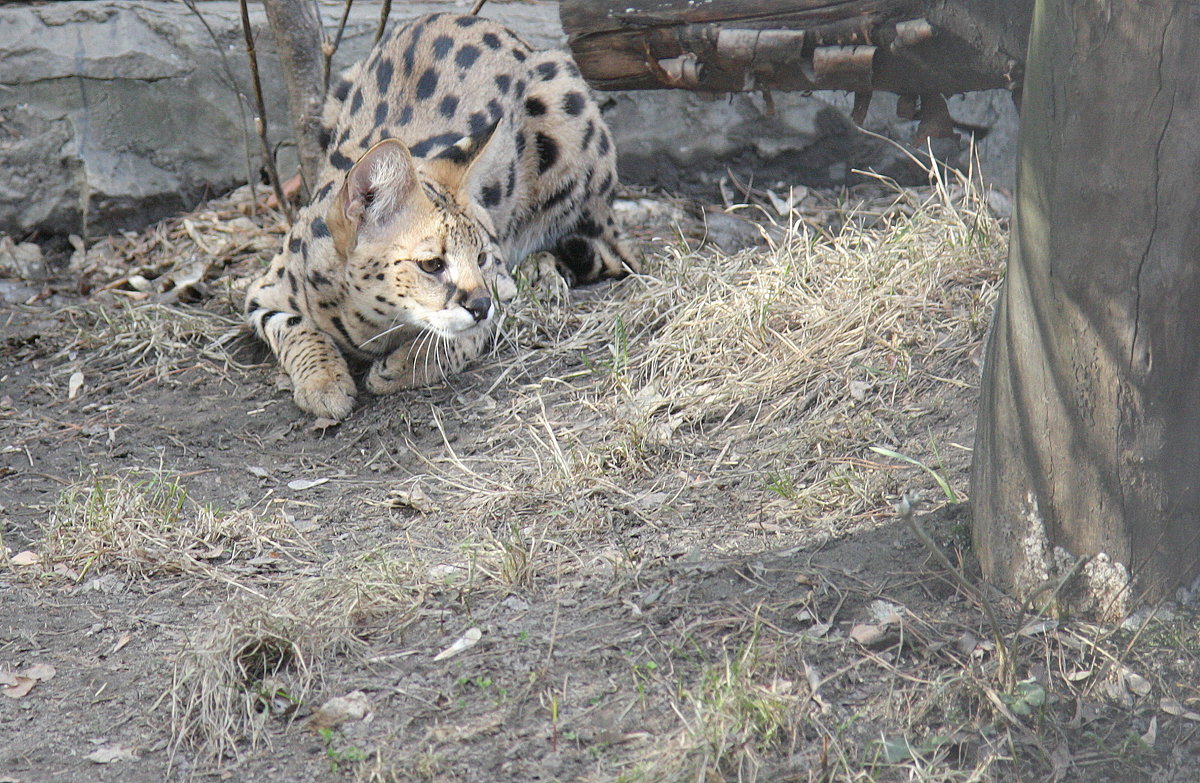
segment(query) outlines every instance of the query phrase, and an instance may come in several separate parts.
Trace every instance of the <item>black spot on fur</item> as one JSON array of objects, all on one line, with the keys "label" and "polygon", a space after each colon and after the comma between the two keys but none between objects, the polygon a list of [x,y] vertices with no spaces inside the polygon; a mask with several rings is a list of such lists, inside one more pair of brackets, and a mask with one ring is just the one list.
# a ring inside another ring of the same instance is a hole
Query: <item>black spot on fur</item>
[{"label": "black spot on fur", "polygon": [[330,163],[336,168],[343,171],[348,170],[353,167],[353,161],[340,152],[335,150],[329,157]]},{"label": "black spot on fur", "polygon": [[435,68],[430,67],[424,71],[418,81],[416,94],[418,99],[425,100],[433,96],[438,84],[438,74]]},{"label": "black spot on fur", "polygon": [[594,278],[594,260],[592,246],[587,240],[577,236],[568,236],[559,242],[554,252],[559,262],[573,272],[578,279],[585,280]]},{"label": "black spot on fur", "polygon": [[406,105],[402,108],[398,122],[402,126],[406,126],[411,122],[413,114],[413,110],[411,105]]},{"label": "black spot on fur", "polygon": [[548,81],[554,79],[558,74],[558,70],[556,64],[552,62],[546,62],[538,65],[535,69],[542,81]]},{"label": "black spot on fur", "polygon": [[295,327],[299,325],[302,320],[302,316],[295,314],[288,317],[286,324],[289,327]]},{"label": "black spot on fur", "polygon": [[607,132],[602,129],[599,136],[598,149],[599,154],[603,156],[608,154],[611,147],[609,138]]},{"label": "black spot on fur", "polygon": [[322,127],[318,135],[318,140],[319,144],[323,150],[327,150],[330,145],[331,140],[331,130],[327,128]]},{"label": "black spot on fur", "polygon": [[603,181],[601,182],[599,192],[603,195],[607,194],[612,190],[614,183],[613,175],[611,171],[606,174],[606,175]]},{"label": "black spot on fur", "polygon": [[488,129],[491,123],[488,117],[481,112],[475,112],[470,115],[469,122],[469,133],[473,136],[479,134]]},{"label": "black spot on fur", "polygon": [[515,161],[510,161],[508,169],[505,191],[506,197],[511,197],[515,191],[516,179],[516,170]]},{"label": "black spot on fur", "polygon": [[475,63],[479,56],[480,50],[476,47],[472,45],[465,45],[460,48],[455,57],[455,61],[458,67],[465,69],[469,68]]},{"label": "black spot on fur", "polygon": [[565,68],[570,76],[578,78],[582,76],[578,68],[573,62],[568,62],[565,64]]},{"label": "black spot on fur", "polygon": [[566,94],[563,98],[562,106],[564,112],[571,116],[577,116],[581,114],[585,106],[585,99],[581,93],[572,91]]},{"label": "black spot on fur", "polygon": [[355,89],[351,104],[351,113],[356,113],[360,110],[363,103],[363,97],[361,87]]},{"label": "black spot on fur", "polygon": [[516,135],[514,140],[517,158],[522,156],[526,147],[526,138],[523,132],[518,132]]},{"label": "black spot on fur", "polygon": [[330,182],[325,184],[315,195],[315,200],[318,201],[322,200],[328,196],[332,189],[334,183]]},{"label": "black spot on fur", "polygon": [[415,54],[416,42],[412,41],[406,48],[403,53],[403,60],[405,76],[410,77],[413,71],[415,63]]},{"label": "black spot on fur", "polygon": [[329,285],[333,282],[319,271],[312,271],[309,275],[309,282],[313,285],[319,287]]},{"label": "black spot on fur", "polygon": [[484,34],[482,38],[483,43],[489,47],[490,49],[497,50],[501,48],[502,44],[498,36],[490,32]]},{"label": "black spot on fur", "polygon": [[298,293],[298,281],[292,270],[287,270],[286,274],[291,292],[294,294]]},{"label": "black spot on fur", "polygon": [[546,108],[544,102],[537,98],[531,97],[525,101],[525,108],[527,113],[531,116],[541,116],[545,114]]},{"label": "black spot on fur", "polygon": [[443,133],[425,139],[412,146],[410,149],[411,154],[417,157],[424,157],[434,146],[451,145],[458,141],[461,137],[457,134],[453,133]]},{"label": "black spot on fur", "polygon": [[350,137],[351,129],[347,126],[340,135],[337,141],[337,146],[344,145],[349,138]]},{"label": "black spot on fur", "polygon": [[506,74],[501,74],[494,77],[495,84],[502,94],[507,94],[511,84],[511,77]]},{"label": "black spot on fur", "polygon": [[558,158],[558,144],[553,138],[538,131],[535,136],[535,142],[538,154],[539,164],[539,173],[544,173],[555,164]]},{"label": "black spot on fur", "polygon": [[453,117],[456,113],[459,102],[458,97],[451,95],[446,95],[441,101],[439,105],[439,113],[444,117],[448,119]]},{"label": "black spot on fur", "polygon": [[571,180],[566,183],[554,193],[545,200],[542,205],[544,209],[549,209],[557,205],[567,199],[574,190],[576,186],[575,181]]},{"label": "black spot on fur", "polygon": [[378,64],[376,70],[376,78],[380,94],[386,94],[388,90],[394,71],[394,63],[389,59],[383,59]]},{"label": "black spot on fur", "polygon": [[330,232],[324,218],[317,217],[313,222],[311,227],[313,236],[315,238],[326,238],[330,236]]},{"label": "black spot on fur", "polygon": [[501,200],[501,188],[499,183],[492,183],[483,187],[481,191],[482,203],[485,207],[494,207],[500,204]]},{"label": "black spot on fur", "polygon": [[460,16],[455,21],[456,25],[460,27],[465,28],[472,26],[479,22],[481,18],[474,16]]},{"label": "black spot on fur", "polygon": [[354,345],[355,343],[346,329],[343,322],[340,317],[335,315],[336,316],[331,316],[330,321],[343,338],[346,344],[350,345]]},{"label": "black spot on fur", "polygon": [[434,158],[448,160],[461,165],[467,163],[468,159],[466,153],[455,145],[450,145],[437,154]]},{"label": "black spot on fur", "polygon": [[593,121],[589,119],[586,124],[585,129],[581,144],[581,149],[586,151],[595,133],[595,125]]},{"label": "black spot on fur", "polygon": [[599,237],[602,232],[602,227],[596,223],[590,217],[582,219],[573,231],[586,237],[594,238]]},{"label": "black spot on fur", "polygon": [[433,53],[436,59],[443,60],[453,47],[454,41],[450,36],[442,35],[434,39],[432,46]]},{"label": "black spot on fur", "polygon": [[288,250],[293,253],[299,253],[302,242],[301,238],[297,236],[290,237],[288,244]]},{"label": "black spot on fur", "polygon": [[526,53],[518,48],[511,49],[513,56],[518,62],[524,62],[526,59]]},{"label": "black spot on fur", "polygon": [[382,101],[376,106],[375,117],[375,125],[381,125],[386,121],[389,111],[389,105],[386,101]]},{"label": "black spot on fur", "polygon": [[348,95],[352,85],[348,80],[340,79],[333,92],[335,98],[339,101],[345,101]]},{"label": "black spot on fur", "polygon": [[525,94],[527,85],[526,81],[523,79],[517,80],[515,91],[515,98],[519,99],[523,98]]}]

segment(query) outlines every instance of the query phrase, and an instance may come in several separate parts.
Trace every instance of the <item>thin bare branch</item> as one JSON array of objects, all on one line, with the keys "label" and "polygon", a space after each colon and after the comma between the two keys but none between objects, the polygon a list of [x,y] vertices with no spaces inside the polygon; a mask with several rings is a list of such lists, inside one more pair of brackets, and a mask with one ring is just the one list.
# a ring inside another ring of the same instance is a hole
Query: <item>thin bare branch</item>
[{"label": "thin bare branch", "polygon": [[263,158],[275,196],[285,214],[290,225],[294,218],[290,204],[284,196],[281,183],[269,142],[265,104],[262,89],[252,28],[250,24],[248,8],[246,0],[240,0],[241,18],[255,95],[257,115],[255,119],[255,123],[262,149]]},{"label": "thin bare branch", "polygon": [[392,0],[384,0],[381,10],[380,19],[374,39],[376,43],[381,39],[385,30],[391,12]]},{"label": "thin bare branch", "polygon": [[354,0],[346,0],[343,11],[335,37],[331,45],[327,40],[323,42],[322,49],[324,60],[324,91],[328,92],[331,75],[332,59],[340,45]]}]

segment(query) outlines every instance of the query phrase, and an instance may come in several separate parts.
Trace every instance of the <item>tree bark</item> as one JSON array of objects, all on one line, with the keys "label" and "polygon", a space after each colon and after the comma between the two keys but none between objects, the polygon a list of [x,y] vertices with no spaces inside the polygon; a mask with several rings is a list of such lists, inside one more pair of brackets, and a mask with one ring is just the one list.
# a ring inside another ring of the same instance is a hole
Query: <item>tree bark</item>
[{"label": "tree bark", "polygon": [[671,87],[716,92],[768,89],[791,90],[839,89],[864,94],[876,89],[905,94],[947,94],[998,87],[1016,89],[1021,83],[1032,0],[711,0],[702,4],[683,0],[561,0],[560,13],[573,55],[586,78],[599,89],[648,89]]},{"label": "tree bark", "polygon": [[307,0],[264,0],[265,9],[285,77],[291,120],[298,147],[298,156],[307,201],[309,183],[314,183],[323,153],[320,142],[321,123],[325,86],[322,46],[322,29],[313,4]]},{"label": "tree bark", "polygon": [[1018,596],[1028,596],[1082,555],[1092,557],[1062,597],[1067,605],[1113,619],[1192,582],[1200,568],[1200,320],[1194,315],[1200,296],[1200,201],[1196,196],[1196,172],[1200,164],[1200,86],[1195,78],[1195,42],[1200,39],[1200,18],[1186,2],[1094,4],[1083,0],[1039,0],[1033,22],[1020,134],[1016,208],[1008,272],[987,350],[972,478],[974,541],[986,577]]}]

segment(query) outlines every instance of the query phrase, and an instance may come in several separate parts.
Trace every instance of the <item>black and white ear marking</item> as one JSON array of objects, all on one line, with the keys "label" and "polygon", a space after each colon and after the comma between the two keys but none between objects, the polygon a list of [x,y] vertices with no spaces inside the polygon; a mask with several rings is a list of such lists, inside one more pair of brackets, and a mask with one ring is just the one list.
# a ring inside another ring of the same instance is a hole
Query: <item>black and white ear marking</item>
[{"label": "black and white ear marking", "polygon": [[479,132],[463,137],[454,144],[446,148],[436,155],[434,159],[446,160],[461,165],[468,165],[477,157],[493,136],[501,119],[497,118]]}]

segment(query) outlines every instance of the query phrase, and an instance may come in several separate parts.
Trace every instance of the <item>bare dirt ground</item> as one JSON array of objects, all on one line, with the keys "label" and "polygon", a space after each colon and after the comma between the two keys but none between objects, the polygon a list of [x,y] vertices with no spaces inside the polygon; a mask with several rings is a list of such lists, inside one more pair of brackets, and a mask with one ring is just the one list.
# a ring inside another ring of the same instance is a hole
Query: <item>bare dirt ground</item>
[{"label": "bare dirt ground", "polygon": [[656,197],[622,201],[626,220],[647,244],[647,274],[609,286],[569,292],[534,260],[521,268],[526,283],[493,356],[440,386],[378,399],[365,395],[347,423],[319,429],[295,408],[269,357],[238,323],[239,281],[263,266],[280,239],[279,215],[249,213],[242,196],[140,234],[99,241],[49,281],[7,280],[0,321],[0,781],[319,780],[484,781],[1195,781],[1198,759],[1197,631],[1191,616],[1164,612],[1135,632],[1035,614],[991,595],[1002,626],[995,629],[892,509],[904,491],[923,492],[916,521],[971,581],[965,496],[981,343],[1005,254],[1005,229],[961,182],[919,192],[742,193],[766,209],[715,213]]}]

